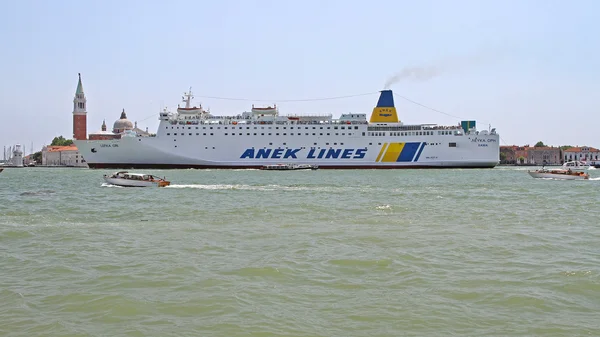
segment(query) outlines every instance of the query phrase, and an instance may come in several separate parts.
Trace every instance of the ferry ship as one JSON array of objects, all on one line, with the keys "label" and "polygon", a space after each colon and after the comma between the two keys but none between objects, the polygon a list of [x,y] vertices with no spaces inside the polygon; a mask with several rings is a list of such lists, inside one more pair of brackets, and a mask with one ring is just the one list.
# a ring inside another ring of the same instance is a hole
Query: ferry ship
[{"label": "ferry ship", "polygon": [[463,121],[455,125],[420,124],[406,125],[398,119],[392,90],[382,90],[368,121],[366,113],[347,113],[334,120],[331,115],[281,115],[276,105],[261,108],[252,106],[252,110],[238,115],[226,116],[213,115],[199,106],[191,106],[193,96],[190,89],[183,97],[184,107],[178,107],[175,114],[165,109],[159,113],[159,126],[156,134],[141,134],[129,129],[117,139],[95,140],[75,140],[74,142],[90,168],[154,169],[197,168],[256,168],[276,164],[304,164],[315,165],[323,169],[396,169],[419,168],[492,168],[499,164],[499,135],[495,129],[477,130],[475,120]]}]

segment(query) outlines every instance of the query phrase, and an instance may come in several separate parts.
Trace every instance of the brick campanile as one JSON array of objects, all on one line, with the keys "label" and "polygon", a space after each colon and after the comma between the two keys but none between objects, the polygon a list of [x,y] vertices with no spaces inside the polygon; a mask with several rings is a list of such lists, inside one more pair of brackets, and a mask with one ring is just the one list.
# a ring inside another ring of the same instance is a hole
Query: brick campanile
[{"label": "brick campanile", "polygon": [[83,90],[81,76],[79,73],[79,78],[74,100],[73,119],[73,138],[76,140],[87,140],[87,125],[86,114],[87,116],[86,103],[87,101]]}]

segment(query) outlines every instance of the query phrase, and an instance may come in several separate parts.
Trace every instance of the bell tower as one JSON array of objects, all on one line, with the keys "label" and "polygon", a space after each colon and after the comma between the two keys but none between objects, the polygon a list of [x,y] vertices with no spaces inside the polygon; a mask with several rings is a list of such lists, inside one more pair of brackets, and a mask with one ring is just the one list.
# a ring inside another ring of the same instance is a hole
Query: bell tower
[{"label": "bell tower", "polygon": [[87,140],[87,125],[86,114],[87,116],[86,103],[87,101],[83,90],[81,78],[81,74],[78,74],[79,78],[74,100],[73,119],[73,138],[76,140]]}]

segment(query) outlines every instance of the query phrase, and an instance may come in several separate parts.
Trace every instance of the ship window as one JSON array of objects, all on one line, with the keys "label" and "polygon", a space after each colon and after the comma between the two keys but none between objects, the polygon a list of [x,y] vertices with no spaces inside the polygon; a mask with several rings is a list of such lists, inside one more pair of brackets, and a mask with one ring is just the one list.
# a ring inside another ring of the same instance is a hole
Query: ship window
[{"label": "ship window", "polygon": [[268,127],[268,129],[271,129],[271,127]]},{"label": "ship window", "polygon": [[214,133],[210,133],[211,137],[213,134]]},{"label": "ship window", "polygon": [[314,143],[315,147],[317,144],[318,143]]},{"label": "ship window", "polygon": [[279,127],[275,127],[275,129],[279,129]]},{"label": "ship window", "polygon": [[336,126],[334,126],[334,129],[338,129],[338,127]]},{"label": "ship window", "polygon": [[334,145],[337,145],[337,143],[334,143]]},{"label": "ship window", "polygon": [[261,136],[264,136],[264,133],[261,133]]},{"label": "ship window", "polygon": [[205,147],[205,149],[208,149],[208,147]]},{"label": "ship window", "polygon": [[273,135],[271,134],[273,133],[268,133],[269,136]]},{"label": "ship window", "polygon": [[229,127],[224,127],[224,129],[227,129]]},{"label": "ship window", "polygon": [[196,133],[197,137],[199,134],[200,133]]},{"label": "ship window", "polygon": [[369,143],[369,145],[372,145],[372,143]]},{"label": "ship window", "polygon": [[286,129],[286,127],[283,127],[283,129]]},{"label": "ship window", "polygon": [[358,128],[358,126],[356,126],[353,128],[357,130]]},{"label": "ship window", "polygon": [[342,125],[341,129],[345,129],[344,125],[343,127]]},{"label": "ship window", "polygon": [[378,143],[378,145],[381,145],[381,143]]},{"label": "ship window", "polygon": [[324,133],[320,133],[320,136],[324,135],[322,134]]},{"label": "ship window", "polygon": [[283,143],[284,146],[288,144],[287,143]]},{"label": "ship window", "polygon": [[170,135],[170,133],[167,133],[167,135]]},{"label": "ship window", "polygon": [[310,134],[308,133],[304,134],[308,136]]},{"label": "ship window", "polygon": [[188,129],[191,129],[191,127],[188,127]]},{"label": "ship window", "polygon": [[178,145],[173,146],[176,148],[177,146]]},{"label": "ship window", "polygon": [[176,128],[179,129],[179,127]]},{"label": "ship window", "polygon": [[295,133],[290,133],[291,136],[295,135],[293,134]]},{"label": "ship window", "polygon": [[192,136],[192,133],[189,133],[189,136]]},{"label": "ship window", "polygon": [[203,136],[206,136],[206,133],[203,133]]},{"label": "ship window", "polygon": [[250,129],[250,127],[246,127],[246,129]]},{"label": "ship window", "polygon": [[340,145],[344,145],[344,143],[340,143]]},{"label": "ship window", "polygon": [[330,129],[330,127],[327,127],[327,129]]},{"label": "ship window", "polygon": [[282,134],[285,136],[288,134],[284,133]]},{"label": "ship window", "polygon": [[226,135],[228,135],[228,133],[223,134]]},{"label": "ship window", "polygon": [[326,145],[329,145],[329,143],[326,143]]},{"label": "ship window", "polygon": [[210,127],[210,129],[213,129],[213,127]]},{"label": "ship window", "polygon": [[174,135],[177,135],[177,133],[174,133]]},{"label": "ship window", "polygon": [[279,136],[279,133],[276,133],[277,136]]},{"label": "ship window", "polygon": [[329,134],[331,133],[327,133],[327,136],[331,135]]},{"label": "ship window", "polygon": [[362,132],[362,136],[365,136],[365,132]]},{"label": "ship window", "polygon": [[206,127],[203,127],[203,129],[206,129]]},{"label": "ship window", "polygon": [[307,127],[305,127],[305,129],[310,129]]},{"label": "ship window", "polygon": [[317,134],[313,133],[311,134],[314,136]]},{"label": "ship window", "polygon": [[264,129],[264,127],[261,127],[261,129]]},{"label": "ship window", "polygon": [[346,133],[342,133],[342,136],[346,135],[344,134]]},{"label": "ship window", "polygon": [[337,136],[340,134],[338,133],[334,134]]},{"label": "ship window", "polygon": [[313,130],[317,128],[316,127],[312,127]]},{"label": "ship window", "polygon": [[274,145],[271,143],[269,143],[269,145]]},{"label": "ship window", "polygon": [[220,127],[217,127],[217,129],[220,129]]},{"label": "ship window", "polygon": [[256,133],[252,134],[255,136],[258,134]]},{"label": "ship window", "polygon": [[320,127],[320,129],[323,129],[323,127]]},{"label": "ship window", "polygon": [[257,129],[257,127],[254,127],[254,129]]},{"label": "ship window", "polygon": [[457,147],[456,144],[457,143],[449,143],[449,147]]},{"label": "ship window", "polygon": [[197,127],[195,127],[195,129],[200,129]]}]

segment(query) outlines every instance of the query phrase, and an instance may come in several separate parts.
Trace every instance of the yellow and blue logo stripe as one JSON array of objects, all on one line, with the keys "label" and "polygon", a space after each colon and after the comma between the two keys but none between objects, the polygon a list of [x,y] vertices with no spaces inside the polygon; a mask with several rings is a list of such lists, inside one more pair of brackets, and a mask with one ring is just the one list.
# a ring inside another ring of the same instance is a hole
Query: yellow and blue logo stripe
[{"label": "yellow and blue logo stripe", "polygon": [[408,142],[404,143],[384,143],[376,159],[376,162],[417,162],[423,150],[426,145],[426,142]]}]

